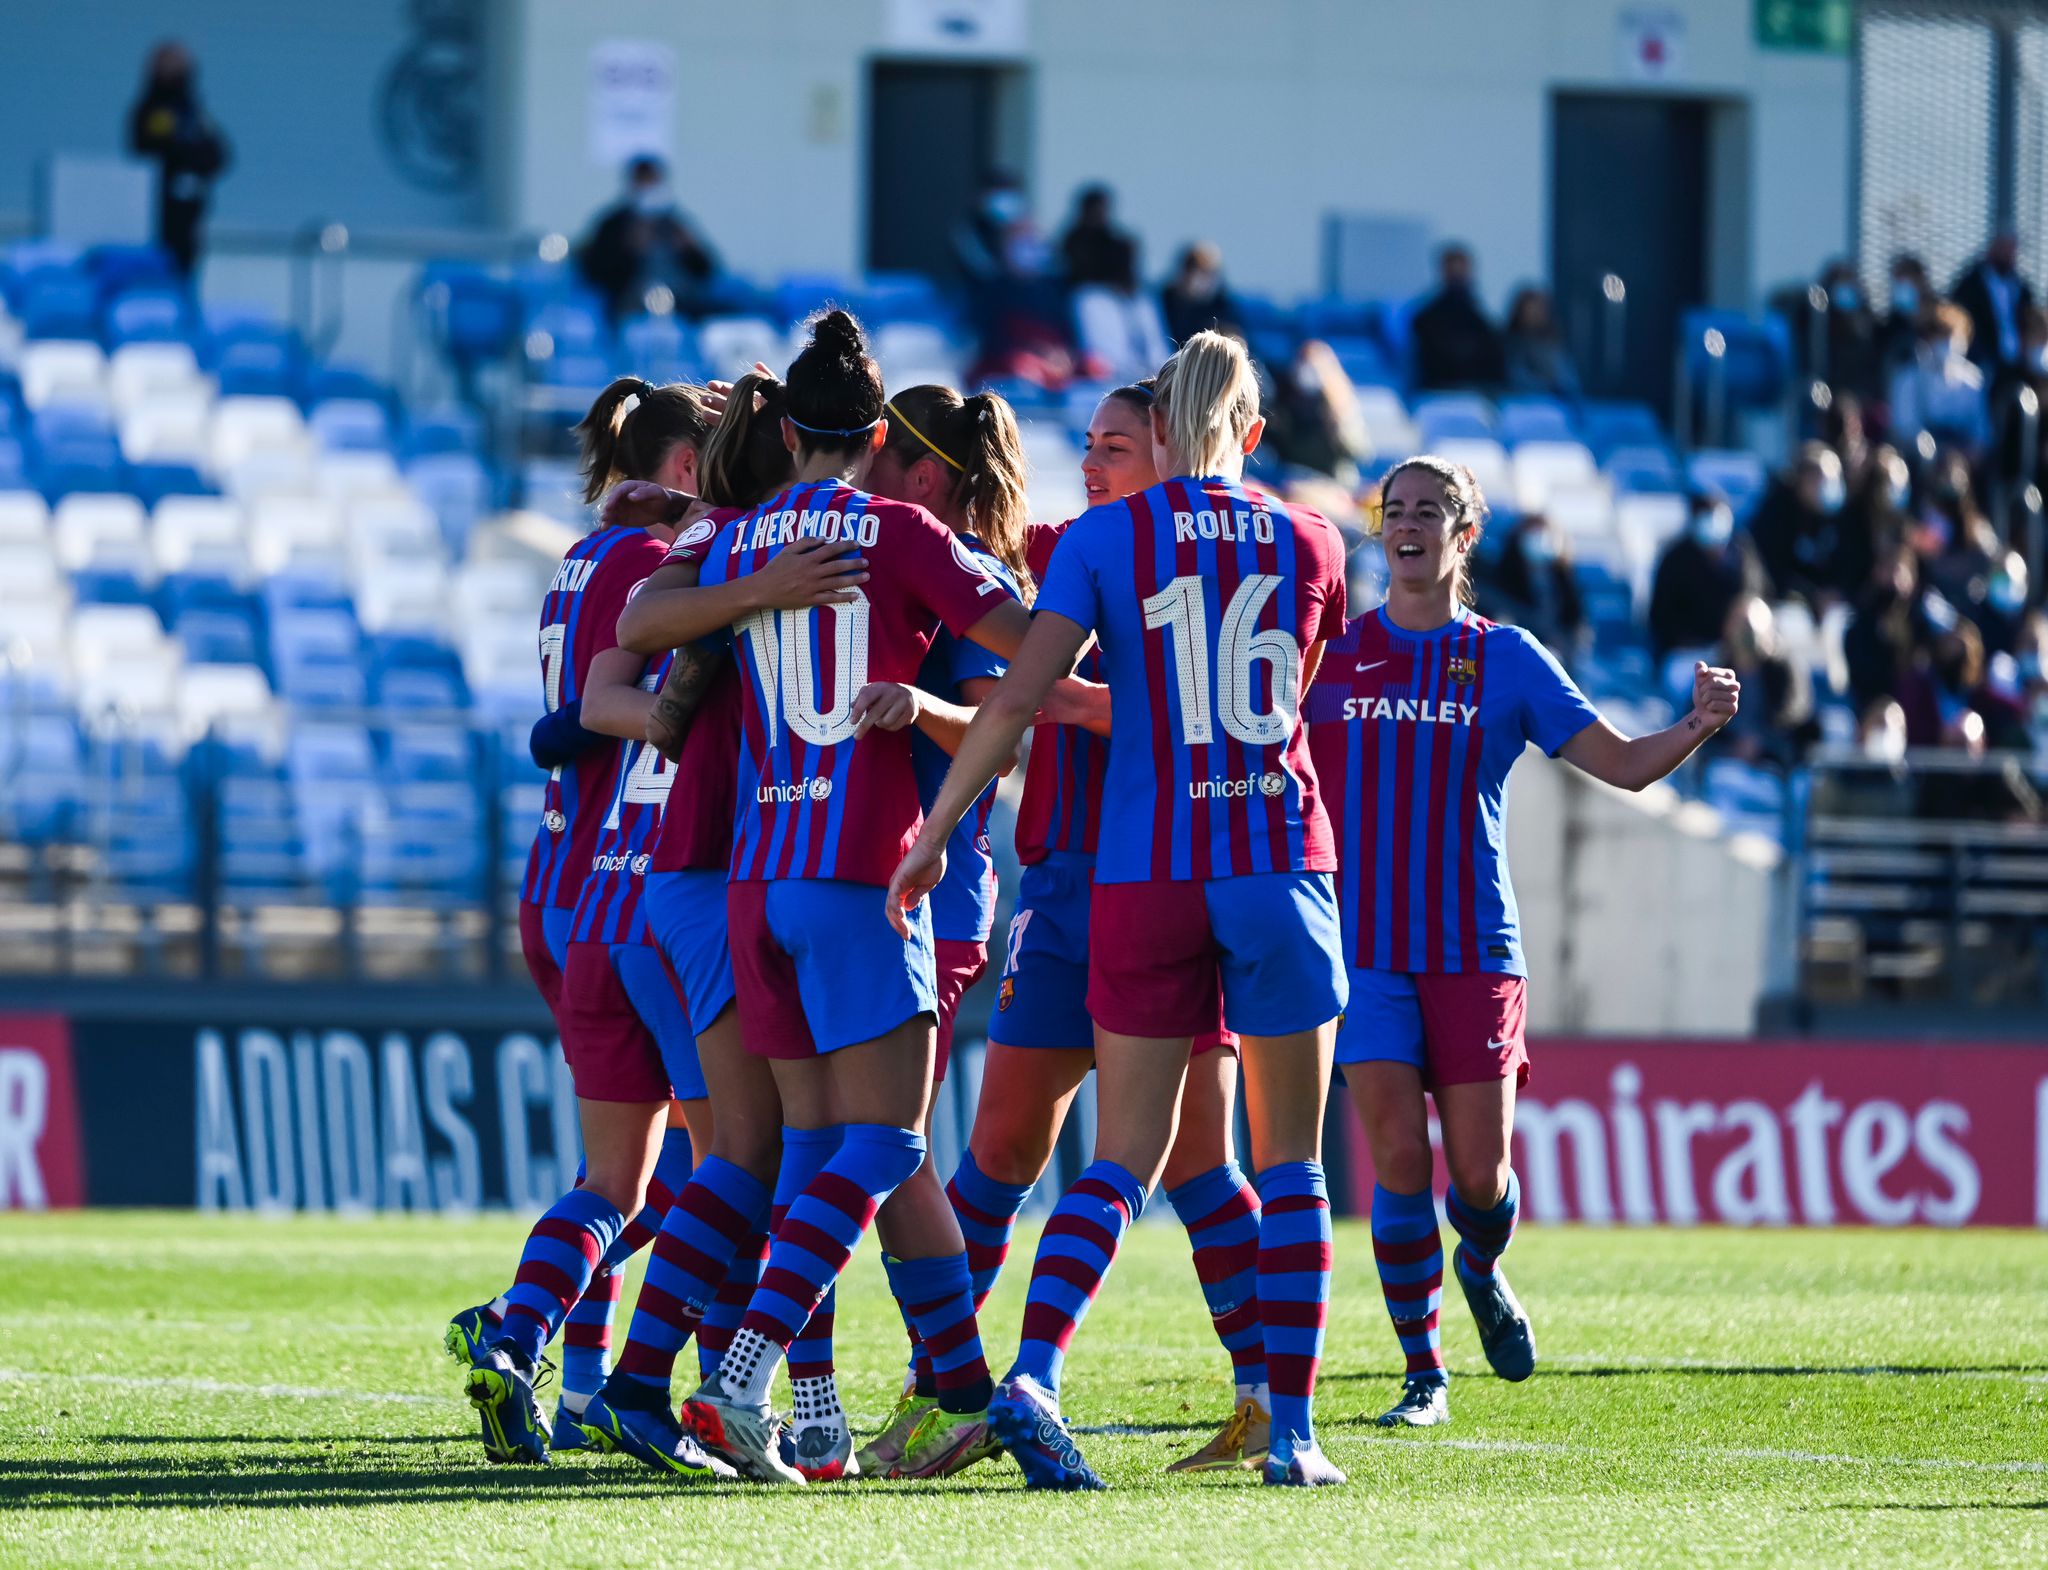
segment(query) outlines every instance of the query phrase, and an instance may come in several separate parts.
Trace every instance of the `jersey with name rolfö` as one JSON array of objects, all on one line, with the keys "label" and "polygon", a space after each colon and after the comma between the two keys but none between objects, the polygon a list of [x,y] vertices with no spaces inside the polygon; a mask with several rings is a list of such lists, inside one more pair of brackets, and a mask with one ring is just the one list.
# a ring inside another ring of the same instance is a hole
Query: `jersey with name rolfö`
[{"label": "jersey with name rolf\u00f6", "polygon": [[[571,941],[617,944],[649,942],[642,895],[670,792],[678,776],[677,769],[646,741],[618,741],[614,789],[572,919]],[[638,686],[650,693],[658,691],[672,664],[673,654],[660,656],[643,675]]]},{"label": "jersey with name rolf\u00f6", "polygon": [[1331,870],[1336,859],[1299,718],[1303,658],[1309,647],[1341,630],[1344,607],[1343,548],[1335,527],[1315,512],[1285,505],[1224,479],[1176,478],[1082,514],[1057,545],[1036,605],[1097,634],[1111,695],[1112,727],[1094,874],[1097,883],[1216,879],[1264,873]]},{"label": "jersey with name rolf\u00f6", "polygon": [[[564,557],[542,604],[539,641],[546,713],[580,700],[591,660],[616,644],[616,625],[630,591],[659,565],[666,546],[641,528],[614,526],[598,528],[577,542]],[[522,900],[543,906],[573,909],[616,781],[617,749],[599,744],[551,772],[544,794],[542,821],[530,851],[521,891]]]},{"label": "jersey with name rolf\u00f6", "polygon": [[735,880],[836,879],[885,886],[923,822],[907,731],[870,731],[856,739],[851,711],[855,695],[869,682],[913,682],[939,630],[965,636],[1007,593],[966,546],[924,508],[868,495],[840,481],[799,484],[721,528],[702,564],[706,584],[749,576],[798,539],[853,540],[868,564],[869,579],[850,602],[802,610],[751,613],[734,627],[743,687],[739,797],[731,875]]},{"label": "jersey with name rolf\u00f6", "polygon": [[1509,770],[1531,740],[1552,755],[1599,716],[1546,648],[1521,628],[1494,624],[1463,610],[1442,627],[1419,634],[1398,629],[1380,609],[1353,619],[1329,646],[1305,705],[1312,755],[1339,844],[1338,892],[1347,948],[1358,968],[1420,973],[1487,972],[1526,975],[1516,904],[1505,858],[1506,787]]},{"label": "jersey with name rolf\u00f6", "polygon": [[[1108,756],[1108,739],[1077,725],[1042,724],[1034,726],[1015,830],[1016,854],[1021,865],[1034,865],[1053,853],[1095,855],[1104,777]],[[1027,564],[1041,581],[1048,571],[1053,551],[1069,524],[1031,526],[1027,539]],[[1092,643],[1083,653],[1072,674],[1097,684],[1104,679],[1100,651]]]},{"label": "jersey with name rolf\u00f6", "polygon": [[[996,900],[996,868],[987,826],[997,787],[992,780],[948,837],[946,874],[930,896],[934,938],[971,943],[986,942],[992,933]],[[960,690],[967,681],[1001,678],[1008,666],[1002,658],[972,641],[941,632],[933,642],[915,685],[947,702],[966,702]],[[952,759],[933,739],[913,726],[912,749],[921,805],[927,813],[936,799]],[[1019,600],[1018,586],[1009,570],[972,536],[961,536],[988,572]]]}]

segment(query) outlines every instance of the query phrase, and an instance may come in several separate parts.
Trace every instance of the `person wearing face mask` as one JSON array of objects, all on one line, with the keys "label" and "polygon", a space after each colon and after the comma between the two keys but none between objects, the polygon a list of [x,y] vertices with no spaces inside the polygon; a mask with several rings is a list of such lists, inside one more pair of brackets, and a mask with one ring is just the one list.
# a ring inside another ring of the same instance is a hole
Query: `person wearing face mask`
[{"label": "person wearing face mask", "polygon": [[1681,653],[1708,649],[1719,639],[1730,606],[1743,595],[1764,593],[1769,585],[1751,537],[1737,529],[1731,507],[1719,493],[1699,492],[1690,497],[1687,528],[1666,547],[1655,568],[1647,623],[1654,657],[1660,666],[1672,662]]},{"label": "person wearing face mask", "polygon": [[679,310],[692,315],[706,303],[708,286],[720,271],[717,255],[676,201],[663,160],[644,154],[628,163],[622,198],[602,214],[576,255],[578,269],[589,286],[604,298],[614,324],[646,308],[649,293],[665,287]]},{"label": "person wearing face mask", "polygon": [[1911,503],[1911,474],[1901,454],[1889,445],[1870,448],[1842,511],[1830,573],[1831,580],[1847,594],[1867,580],[1879,555],[1897,546],[1905,537],[1908,525],[1907,511]]},{"label": "person wearing face mask", "polygon": [[1714,663],[1733,672],[1753,700],[1746,711],[1740,709],[1713,745],[1716,753],[1760,769],[1785,770],[1795,767],[1819,735],[1810,674],[1804,665],[1782,653],[1774,614],[1763,598],[1744,594],[1729,609]]},{"label": "person wearing face mask", "polygon": [[1902,545],[1881,553],[1856,595],[1843,645],[1852,701],[1860,711],[1881,700],[1896,698],[1904,689],[1905,679],[1934,635],[1929,608],[1950,619],[1954,614],[1937,593],[1921,597],[1916,554]]},{"label": "person wearing face mask", "polygon": [[1564,533],[1538,512],[1519,518],[1505,545],[1490,588],[1482,584],[1482,598],[1490,598],[1509,621],[1521,625],[1570,664],[1585,650],[1590,636]]},{"label": "person wearing face mask", "polygon": [[2009,231],[1994,236],[1983,255],[1959,278],[1951,293],[1956,305],[1968,315],[1972,329],[1970,356],[1993,383],[2018,372],[2022,360],[2024,316],[2034,303],[2032,291],[2018,270],[2018,236]]},{"label": "person wearing face mask", "polygon": [[1913,357],[1894,368],[1889,387],[1892,438],[1902,445],[1916,444],[1924,432],[1941,441],[1958,444],[1975,454],[1990,436],[1985,373],[1969,358],[1972,335],[1971,317],[1955,304],[1923,303],[1917,323]]},{"label": "person wearing face mask", "polygon": [[[2038,484],[2048,472],[2048,311],[2036,305],[2025,313],[2022,329],[2022,358],[2018,371],[1994,394],[1992,404],[2000,472],[2010,481],[2029,479]],[[2023,455],[2021,444],[2025,424],[2019,405],[2022,388],[2033,392],[2038,413],[2034,423],[2036,452]],[[2031,458],[2031,467],[2022,459]]]},{"label": "person wearing face mask", "polygon": [[1475,286],[1472,254],[1464,245],[1453,242],[1438,252],[1439,288],[1415,313],[1411,321],[1417,387],[1424,390],[1491,388],[1501,386],[1507,374],[1502,336],[1481,307]]},{"label": "person wearing face mask", "polygon": [[1861,395],[1875,395],[1881,383],[1877,320],[1865,297],[1856,266],[1846,258],[1836,258],[1824,268],[1817,283],[1825,295],[1825,364],[1809,368],[1839,392],[1845,389]]},{"label": "person wearing face mask", "polygon": [[1877,341],[1883,367],[1888,371],[1912,356],[1921,304],[1936,298],[1923,262],[1912,253],[1901,253],[1893,258],[1889,268],[1886,312],[1878,328]]},{"label": "person wearing face mask", "polygon": [[158,163],[158,241],[188,277],[197,265],[201,240],[200,231],[213,184],[226,169],[230,160],[229,143],[198,100],[195,86],[196,64],[185,44],[168,40],[151,51],[141,94],[129,113],[128,142],[131,152]]},{"label": "person wearing face mask", "polygon": [[1834,581],[1832,570],[1841,511],[1846,503],[1847,490],[1840,456],[1823,442],[1810,441],[1800,447],[1792,465],[1773,480],[1749,526],[1776,595],[1803,599],[1817,614],[1828,600],[1847,587]]},{"label": "person wearing face mask", "polygon": [[1000,171],[988,175],[972,210],[953,230],[954,259],[964,280],[971,319],[981,349],[970,378],[1017,377],[1057,390],[1087,367],[1075,337],[1065,282],[1054,267],[1052,252],[1035,224],[1027,195],[1016,175]]},{"label": "person wearing face mask", "polygon": [[1162,290],[1161,305],[1169,336],[1177,346],[1202,330],[1215,330],[1241,339],[1245,334],[1224,277],[1221,251],[1214,243],[1205,241],[1188,245],[1181,253],[1173,274]]}]

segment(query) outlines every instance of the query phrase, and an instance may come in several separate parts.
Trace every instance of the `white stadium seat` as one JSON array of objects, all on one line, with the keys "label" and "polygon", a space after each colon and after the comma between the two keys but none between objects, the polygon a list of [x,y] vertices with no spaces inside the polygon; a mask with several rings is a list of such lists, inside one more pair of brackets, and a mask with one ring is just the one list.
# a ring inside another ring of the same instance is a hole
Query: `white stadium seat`
[{"label": "white stadium seat", "polygon": [[245,520],[240,506],[231,500],[219,497],[169,496],[159,502],[153,514],[152,531],[157,569],[162,573],[198,571],[223,573],[238,580],[249,570]]},{"label": "white stadium seat", "polygon": [[63,498],[54,512],[52,540],[59,564],[71,572],[93,567],[113,567],[148,577],[150,564],[146,517],[140,502],[131,495],[76,493]]},{"label": "white stadium seat", "polygon": [[31,410],[58,403],[104,406],[108,403],[105,354],[96,343],[70,340],[42,340],[23,345],[17,369],[25,402]]},{"label": "white stadium seat", "polygon": [[310,444],[299,408],[291,399],[280,396],[238,395],[221,399],[214,409],[211,458],[215,469],[226,474],[252,453],[267,448],[284,448],[302,451]]},{"label": "white stadium seat", "polygon": [[1598,469],[1589,450],[1577,441],[1532,440],[1521,442],[1514,450],[1511,460],[1515,484],[1514,498],[1520,510],[1526,513],[1543,512],[1553,491],[1558,485],[1584,484],[1596,478]]},{"label": "white stadium seat", "polygon": [[289,565],[317,565],[339,569],[344,559],[344,534],[339,509],[318,496],[274,494],[259,497],[249,504],[249,548],[251,560],[259,574],[270,575]]},{"label": "white stadium seat", "polygon": [[1513,474],[1505,449],[1495,439],[1474,437],[1449,437],[1436,443],[1432,451],[1449,461],[1465,465],[1472,470],[1491,507],[1498,512],[1511,512],[1516,504]]},{"label": "white stadium seat", "polygon": [[46,544],[49,537],[49,510],[42,496],[33,491],[0,491],[0,546],[25,543]]},{"label": "white stadium seat", "polygon": [[213,415],[209,399],[191,389],[158,389],[136,400],[121,413],[119,429],[123,457],[130,463],[149,461],[184,463],[203,468],[211,465]]},{"label": "white stadium seat", "polygon": [[117,411],[123,414],[150,398],[182,394],[203,404],[210,403],[210,386],[201,374],[190,346],[173,342],[142,342],[122,345],[112,353],[107,378],[110,397]]}]

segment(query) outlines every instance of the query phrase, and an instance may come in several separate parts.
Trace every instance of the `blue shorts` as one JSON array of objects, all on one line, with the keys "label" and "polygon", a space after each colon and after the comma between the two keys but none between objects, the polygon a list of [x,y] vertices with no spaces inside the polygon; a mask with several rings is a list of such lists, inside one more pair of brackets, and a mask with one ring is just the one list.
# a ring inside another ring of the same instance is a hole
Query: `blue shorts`
[{"label": "blue shorts", "polygon": [[703,1099],[708,1094],[699,1061],[691,1018],[662,951],[650,944],[610,944],[611,960],[631,1005],[654,1039],[675,1100]]},{"label": "blue shorts", "polygon": [[1519,975],[1486,972],[1410,973],[1354,968],[1350,972],[1350,998],[1338,1032],[1335,1057],[1338,1065],[1390,1062],[1412,1066],[1430,1087],[1511,1079],[1525,1085],[1529,1076],[1525,1035],[1526,983]]},{"label": "blue shorts", "polygon": [[1223,1024],[1240,1035],[1276,1036],[1314,1029],[1341,1016],[1348,992],[1338,912],[1329,873],[1288,871],[1209,880],[1094,884],[1091,913],[1089,1013],[1103,1028],[1118,1034],[1153,1038],[1196,1037]]},{"label": "blue shorts", "polygon": [[921,1014],[938,1015],[935,951],[927,900],[910,915],[911,939],[900,939],[885,917],[885,891],[873,885],[836,880],[789,879],[770,881],[733,881],[727,889],[734,982],[749,1051],[771,1058],[807,1058],[872,1040]]},{"label": "blue shorts", "polygon": [[1038,1048],[1092,1048],[1093,1022],[1086,1007],[1092,862],[1088,857],[1056,854],[1022,869],[1015,907],[1010,921],[995,1011],[988,1026],[990,1038],[1008,1046]]},{"label": "blue shorts", "polygon": [[677,976],[690,1016],[699,1030],[712,1025],[735,996],[727,933],[726,872],[699,869],[646,873],[642,891],[642,910],[651,933]]}]

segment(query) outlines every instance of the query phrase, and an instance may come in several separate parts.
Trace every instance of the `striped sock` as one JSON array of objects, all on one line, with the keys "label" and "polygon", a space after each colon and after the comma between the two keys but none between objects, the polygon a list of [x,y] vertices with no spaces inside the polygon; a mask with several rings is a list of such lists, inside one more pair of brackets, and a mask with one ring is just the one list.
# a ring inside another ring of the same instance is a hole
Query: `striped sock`
[{"label": "striped sock", "polygon": [[885,1254],[883,1258],[886,1278],[910,1344],[909,1372],[912,1388],[919,1397],[937,1399],[938,1387],[932,1358],[921,1338],[910,1299],[906,1297],[899,1278],[899,1267],[906,1263]]},{"label": "striped sock", "polygon": [[1313,1391],[1323,1344],[1332,1265],[1332,1231],[1327,1190],[1321,1162],[1294,1162],[1275,1165],[1261,1175],[1262,1206],[1258,1257],[1257,1286],[1271,1390],[1273,1433],[1311,1439]]},{"label": "striped sock", "polygon": [[666,1405],[676,1357],[704,1314],[726,1274],[729,1261],[753,1227],[756,1214],[769,1200],[765,1186],[743,1169],[714,1156],[706,1160],[675,1199],[656,1238],[617,1369],[623,1380],[643,1388],[634,1393],[658,1398]]},{"label": "striped sock", "polygon": [[584,1294],[569,1311],[562,1329],[562,1387],[564,1402],[578,1412],[589,1396],[602,1388],[608,1375],[615,1317],[624,1284],[618,1269],[652,1238],[691,1170],[692,1150],[687,1129],[674,1127],[665,1130],[656,1165],[648,1183],[646,1204],[625,1226],[606,1253]]},{"label": "striped sock", "polygon": [[874,1124],[845,1124],[840,1149],[794,1201],[775,1234],[761,1282],[720,1369],[720,1382],[736,1399],[749,1404],[763,1403],[775,1369],[844,1267],[882,1201],[917,1170],[925,1155],[925,1138],[909,1128]]},{"label": "striped sock", "polygon": [[1032,1191],[1033,1184],[1016,1185],[997,1181],[982,1172],[970,1151],[964,1151],[945,1192],[957,1216],[965,1242],[977,1314],[989,1296],[1008,1255],[1016,1220]]},{"label": "striped sock", "polygon": [[1006,1379],[1023,1375],[1056,1392],[1069,1345],[1112,1264],[1122,1236],[1143,1210],[1146,1188],[1132,1173],[1112,1161],[1095,1160],[1063,1195],[1044,1230],[1034,1264],[1024,1314],[1018,1355]]},{"label": "striped sock", "polygon": [[933,1394],[946,1412],[960,1414],[983,1411],[994,1393],[973,1304],[972,1276],[966,1252],[914,1261],[883,1257],[889,1283],[909,1322],[922,1359],[930,1366]]},{"label": "striped sock", "polygon": [[492,1344],[507,1346],[532,1366],[572,1305],[586,1290],[597,1265],[624,1226],[625,1218],[613,1205],[586,1189],[574,1189],[563,1195],[534,1225],[526,1244],[501,1326]]},{"label": "striped sock", "polygon": [[1443,1258],[1439,1225],[1430,1190],[1401,1195],[1376,1184],[1372,1195],[1371,1224],[1373,1247],[1385,1303],[1406,1361],[1407,1380],[1446,1378],[1440,1340]]},{"label": "striped sock", "polygon": [[1503,1198],[1492,1209],[1480,1211],[1469,1208],[1452,1186],[1446,1197],[1446,1217],[1461,1239],[1456,1252],[1459,1268],[1469,1275],[1491,1275],[1497,1261],[1510,1245],[1517,1224],[1520,1194],[1518,1176],[1510,1170]]},{"label": "striped sock", "polygon": [[754,1229],[739,1246],[718,1289],[696,1332],[700,1378],[708,1380],[718,1367],[759,1281],[769,1248],[769,1208],[763,1204],[750,1220]]},{"label": "striped sock", "polygon": [[[807,1412],[836,1410],[834,1331],[836,1319],[836,1278],[788,1349],[788,1368],[797,1404]],[[820,1129],[784,1129],[783,1157],[775,1190],[770,1231],[778,1231],[788,1209],[840,1149],[845,1127],[837,1125]]]},{"label": "striped sock", "polygon": [[1257,1289],[1260,1201],[1233,1159],[1168,1191],[1167,1197],[1186,1228],[1196,1270],[1216,1334],[1231,1360],[1238,1401],[1260,1395],[1267,1380],[1263,1329],[1260,1322]]}]

